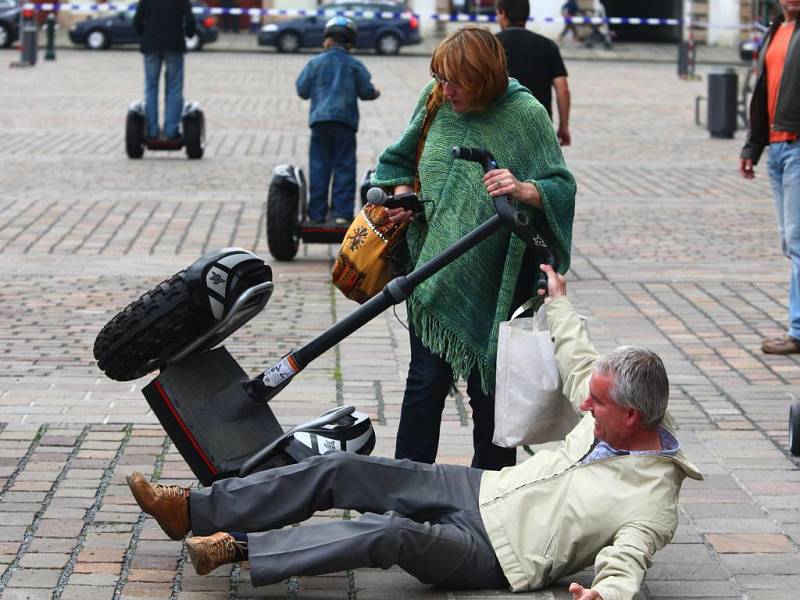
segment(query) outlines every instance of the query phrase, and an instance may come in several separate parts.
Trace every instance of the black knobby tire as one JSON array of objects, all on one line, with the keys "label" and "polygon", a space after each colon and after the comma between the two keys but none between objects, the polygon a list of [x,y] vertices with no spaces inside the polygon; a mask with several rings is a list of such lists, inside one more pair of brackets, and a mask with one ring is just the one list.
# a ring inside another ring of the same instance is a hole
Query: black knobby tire
[{"label": "black knobby tire", "polygon": [[134,159],[138,159],[142,157],[144,153],[144,119],[140,114],[133,112],[128,112],[126,120],[126,125],[125,140],[126,152],[129,158]]},{"label": "black knobby tire", "polygon": [[185,271],[181,271],[144,294],[121,311],[102,328],[94,343],[94,355],[99,367],[109,378],[119,381],[127,381],[139,378],[159,368],[167,358],[175,354],[195,339],[201,332],[201,324],[184,278]]},{"label": "black knobby tire", "polygon": [[190,159],[201,159],[204,153],[205,139],[205,128],[204,117],[202,113],[186,118],[183,123],[187,157]]},{"label": "black knobby tire", "polygon": [[271,182],[268,193],[266,213],[267,242],[270,252],[277,260],[286,261],[292,260],[297,253],[299,246],[299,234],[298,211],[299,201],[297,190],[290,186],[275,182]]},{"label": "black knobby tire", "polygon": [[791,453],[796,456],[800,456],[800,400],[794,402],[790,409],[789,440],[789,448]]}]

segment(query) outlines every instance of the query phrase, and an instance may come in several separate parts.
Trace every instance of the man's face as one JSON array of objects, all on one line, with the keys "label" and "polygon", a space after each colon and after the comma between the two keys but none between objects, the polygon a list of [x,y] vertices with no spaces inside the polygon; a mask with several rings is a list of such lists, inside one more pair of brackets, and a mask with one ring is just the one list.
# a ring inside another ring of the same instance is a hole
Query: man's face
[{"label": "man's face", "polygon": [[624,448],[627,440],[636,422],[636,411],[619,405],[610,397],[610,391],[613,385],[613,375],[594,372],[591,377],[589,385],[589,394],[580,406],[581,410],[592,413],[595,421],[594,436],[616,448]]},{"label": "man's face", "polygon": [[797,18],[800,13],[800,0],[780,0],[780,4],[785,16],[789,18],[793,19]]}]

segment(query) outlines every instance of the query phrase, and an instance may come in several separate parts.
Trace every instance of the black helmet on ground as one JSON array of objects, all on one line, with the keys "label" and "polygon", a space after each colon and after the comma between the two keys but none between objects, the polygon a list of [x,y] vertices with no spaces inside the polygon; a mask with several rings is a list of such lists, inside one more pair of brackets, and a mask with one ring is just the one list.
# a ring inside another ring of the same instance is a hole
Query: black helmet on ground
[{"label": "black helmet on ground", "polygon": [[345,16],[337,15],[328,20],[325,26],[324,33],[324,38],[332,37],[335,42],[346,44],[354,44],[357,32],[357,26],[353,20]]}]

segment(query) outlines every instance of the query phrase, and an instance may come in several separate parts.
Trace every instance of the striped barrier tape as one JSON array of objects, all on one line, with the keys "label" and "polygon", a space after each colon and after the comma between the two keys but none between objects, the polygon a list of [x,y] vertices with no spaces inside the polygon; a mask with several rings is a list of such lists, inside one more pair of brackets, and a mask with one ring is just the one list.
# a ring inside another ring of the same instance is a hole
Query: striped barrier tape
[{"label": "striped barrier tape", "polygon": [[[249,15],[252,19],[264,16],[326,16],[341,15],[351,17],[380,18],[400,18],[409,19],[421,16],[410,12],[399,12],[338,10],[298,9],[278,9],[203,7],[194,7],[193,12],[197,14],[214,15]],[[605,23],[612,25],[680,25],[680,19],[668,18],[610,17],[541,17],[533,16],[527,20],[533,23],[566,23],[599,25]],[[64,12],[93,13],[133,11],[137,5],[124,3],[114,4],[105,3],[99,4],[63,3],[23,3],[23,9],[50,12]],[[434,13],[427,16],[430,20],[452,22],[496,22],[496,14],[481,15],[467,14]]]},{"label": "striped barrier tape", "polygon": [[[213,7],[194,7],[193,12],[197,14],[212,15],[248,15],[252,18],[257,19],[263,16],[288,16],[292,17],[341,15],[350,17],[410,19],[413,17],[418,19],[422,16],[411,12],[363,11],[348,10],[231,8]],[[527,22],[561,24],[568,23],[592,25],[624,25],[677,26],[681,25],[681,19],[673,18],[607,17],[603,18],[587,16],[566,17],[562,16],[544,17],[531,16]],[[93,13],[133,11],[137,5],[121,3],[117,4],[47,3],[23,3],[23,9],[47,12],[64,12]],[[426,16],[430,20],[442,22],[468,22],[487,23],[496,21],[496,14],[466,14],[434,13]],[[735,25],[716,25],[703,21],[687,21],[691,27],[701,29],[715,29],[766,30],[766,27],[758,23]]]}]

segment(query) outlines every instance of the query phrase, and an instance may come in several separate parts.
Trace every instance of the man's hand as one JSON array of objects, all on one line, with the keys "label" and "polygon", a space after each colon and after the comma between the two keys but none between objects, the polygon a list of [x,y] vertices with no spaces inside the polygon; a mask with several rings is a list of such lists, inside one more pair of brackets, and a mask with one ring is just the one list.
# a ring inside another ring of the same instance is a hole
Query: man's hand
[{"label": "man's hand", "polygon": [[[566,281],[564,277],[553,269],[550,265],[542,264],[539,268],[547,275],[548,281],[546,293],[545,304],[549,303],[554,299],[559,297],[566,296]],[[539,296],[544,295],[545,291],[543,290],[539,290]]]},{"label": "man's hand", "polygon": [[571,583],[569,587],[569,591],[573,596],[573,600],[602,600],[602,597],[599,593],[592,589],[587,589],[576,583]]},{"label": "man's hand", "polygon": [[739,165],[739,173],[746,179],[751,180],[755,178],[754,164],[752,159],[748,159],[740,158]]}]

